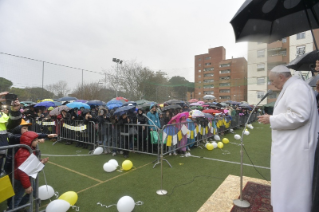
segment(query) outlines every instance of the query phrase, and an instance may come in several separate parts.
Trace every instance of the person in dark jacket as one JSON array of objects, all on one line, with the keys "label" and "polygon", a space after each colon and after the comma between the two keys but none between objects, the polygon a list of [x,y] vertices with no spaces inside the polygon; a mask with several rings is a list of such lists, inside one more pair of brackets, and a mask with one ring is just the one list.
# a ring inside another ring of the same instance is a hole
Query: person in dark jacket
[{"label": "person in dark jacket", "polygon": [[100,108],[98,114],[100,115],[96,118],[98,119],[100,141],[104,142],[103,143],[104,151],[104,153],[110,153],[109,147],[107,147],[106,146],[108,141],[108,146],[110,145],[110,133],[111,127],[110,117],[106,108]]},{"label": "person in dark jacket", "polygon": [[[87,109],[83,110],[84,123],[87,127],[87,129],[86,129],[88,137],[87,142],[91,143],[89,144],[85,144],[83,146],[84,149],[90,148],[89,149],[89,150],[93,150],[93,147],[95,140],[94,141],[95,135],[95,122],[96,124],[98,120],[91,115],[89,110],[85,110]],[[91,146],[89,147],[88,145],[89,145]]]},{"label": "person in dark jacket", "polygon": [[[123,114],[119,119],[117,123],[118,127],[119,125],[120,135],[120,139],[121,143],[120,147],[125,148],[123,149],[128,149],[129,147],[129,137],[128,133],[129,129],[129,126],[125,124],[131,123],[130,122],[130,120],[127,115],[128,114]],[[123,154],[124,158],[128,158],[129,156],[129,151],[125,150],[123,150]]]},{"label": "person in dark jacket", "polygon": [[[30,155],[30,153],[28,149],[24,148],[20,148],[17,152],[15,156],[15,177],[14,190],[15,194],[14,199],[14,208],[18,207],[27,203],[29,200],[30,195],[34,189],[33,189],[31,185],[31,181],[28,175],[19,169],[18,168]],[[28,131],[28,132],[23,133],[20,139],[20,144],[24,144],[29,146],[33,149],[35,149],[39,141],[38,136],[38,134],[32,131]],[[45,158],[40,161],[44,164],[49,160],[49,158]],[[9,208],[10,209],[12,209],[10,203]]]},{"label": "person in dark jacket", "polygon": [[136,117],[137,117],[138,131],[137,137],[139,149],[142,151],[146,151],[147,149],[147,139],[146,141],[147,135],[147,130],[146,126],[140,126],[143,125],[147,125],[147,118],[143,115],[145,115],[143,110],[142,109],[138,109]]}]

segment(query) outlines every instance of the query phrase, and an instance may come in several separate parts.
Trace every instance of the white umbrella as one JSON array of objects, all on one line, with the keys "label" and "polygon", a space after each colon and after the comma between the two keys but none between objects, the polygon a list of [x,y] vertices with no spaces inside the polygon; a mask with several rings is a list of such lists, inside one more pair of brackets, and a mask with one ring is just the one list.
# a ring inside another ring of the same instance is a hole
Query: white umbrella
[{"label": "white umbrella", "polygon": [[211,95],[206,95],[202,98],[204,99],[211,100],[216,99],[215,96]]}]

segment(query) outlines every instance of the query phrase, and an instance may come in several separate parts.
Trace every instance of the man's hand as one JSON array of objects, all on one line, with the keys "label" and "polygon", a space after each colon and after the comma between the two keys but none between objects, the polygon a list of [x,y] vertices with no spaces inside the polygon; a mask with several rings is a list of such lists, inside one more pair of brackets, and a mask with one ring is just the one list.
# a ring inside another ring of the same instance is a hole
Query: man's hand
[{"label": "man's hand", "polygon": [[257,119],[258,117],[258,122],[265,124],[269,124],[270,122],[270,115],[266,114],[264,115],[258,116]]},{"label": "man's hand", "polygon": [[48,156],[47,158],[41,159],[41,163],[45,164],[45,162],[46,164],[49,160]]},{"label": "man's hand", "polygon": [[45,139],[41,138],[43,139],[38,139],[38,143],[44,143],[45,141]]},{"label": "man's hand", "polygon": [[33,190],[32,186],[28,187],[30,188],[25,189],[25,193],[30,194],[31,194]]},{"label": "man's hand", "polygon": [[49,133],[48,138],[54,138],[58,136],[57,134],[50,134]]},{"label": "man's hand", "polygon": [[10,92],[1,92],[0,95],[0,102],[3,102],[7,100],[5,98],[1,98],[3,97],[9,93]]}]

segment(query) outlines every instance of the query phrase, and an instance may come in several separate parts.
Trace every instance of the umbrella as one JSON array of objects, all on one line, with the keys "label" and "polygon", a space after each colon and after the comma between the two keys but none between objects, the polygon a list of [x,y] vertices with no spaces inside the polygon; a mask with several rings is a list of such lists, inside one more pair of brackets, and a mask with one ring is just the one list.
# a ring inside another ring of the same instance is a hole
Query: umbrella
[{"label": "umbrella", "polygon": [[88,101],[86,100],[76,100],[73,102],[79,102],[86,103]]},{"label": "umbrella", "polygon": [[24,101],[19,103],[22,104],[25,106],[27,106],[33,104],[37,104],[35,102],[29,101]]},{"label": "umbrella", "polygon": [[107,109],[112,109],[121,107],[123,104],[121,101],[117,100],[110,100],[110,101],[106,103],[106,106],[109,108]]},{"label": "umbrella", "polygon": [[205,102],[203,101],[198,101],[197,103],[201,105],[205,104]]},{"label": "umbrella", "polygon": [[169,105],[163,108],[162,111],[165,111],[171,109],[181,109],[182,107],[181,106],[177,104],[176,105],[172,104],[174,105]]},{"label": "umbrella", "polygon": [[251,109],[251,106],[249,104],[245,103],[242,103],[244,104],[240,104],[239,107]]},{"label": "umbrella", "polygon": [[212,119],[214,119],[214,116],[208,113],[204,113],[205,118]]},{"label": "umbrella", "polygon": [[116,97],[111,100],[118,100],[124,103],[124,102],[128,102],[129,100],[123,97]]},{"label": "umbrella", "polygon": [[319,79],[319,74],[306,80],[307,83],[312,87],[316,87],[316,84]]},{"label": "umbrella", "polygon": [[215,96],[211,95],[206,95],[202,98],[204,99],[211,100],[216,99]]},{"label": "umbrella", "polygon": [[190,106],[201,106],[203,104],[197,103],[191,103]]},{"label": "umbrella", "polygon": [[70,97],[66,96],[68,97],[62,97],[57,100],[58,101],[74,101],[78,99],[75,97]]},{"label": "umbrella", "polygon": [[47,102],[47,101],[51,102],[55,101],[52,99],[44,99],[40,101],[43,102]]},{"label": "umbrella", "polygon": [[232,24],[235,34],[236,42],[245,41],[250,41],[270,43],[281,39],[285,37],[312,29],[315,29],[319,27],[319,23],[315,20],[319,15],[317,8],[319,5],[318,1],[308,0],[301,0],[295,1],[291,0],[281,1],[246,0],[230,22]]},{"label": "umbrella", "polygon": [[296,70],[297,71],[313,71],[313,70],[315,67],[316,60],[319,60],[319,52],[316,50],[313,51],[308,53],[307,53],[296,58],[286,65],[287,68]]},{"label": "umbrella", "polygon": [[204,110],[201,112],[206,113],[213,114],[220,113],[220,111],[212,109],[206,109],[208,110]]},{"label": "umbrella", "polygon": [[53,101],[53,102],[55,105],[56,106],[61,106],[63,104],[57,101]]},{"label": "umbrella", "polygon": [[135,106],[123,106],[125,107],[121,107],[117,109],[116,110],[114,113],[114,115],[118,116],[122,116],[122,115],[127,113],[130,112],[134,112],[135,110]]},{"label": "umbrella", "polygon": [[87,104],[79,102],[71,102],[73,103],[68,103],[66,106],[70,108],[78,108],[78,109],[82,108],[82,107],[86,109],[90,109],[90,106]]},{"label": "umbrella", "polygon": [[55,105],[53,101],[44,101],[42,102],[38,103],[33,107],[55,107]]},{"label": "umbrella", "polygon": [[106,103],[100,100],[91,100],[85,103],[89,105],[91,106],[92,105],[99,106],[107,104]]},{"label": "umbrella", "polygon": [[169,100],[164,103],[164,104],[171,105],[175,104],[184,105],[185,103],[185,102],[180,100],[172,99],[173,100]]},{"label": "umbrella", "polygon": [[191,99],[187,102],[192,103],[198,102],[198,100],[196,99]]},{"label": "umbrella", "polygon": [[227,107],[229,105],[223,102],[219,104],[223,106],[221,107]]},{"label": "umbrella", "polygon": [[181,112],[183,113],[179,113],[173,117],[172,116],[171,120],[167,123],[170,124],[174,121],[179,122],[181,121],[179,120],[183,117],[188,118],[189,114],[189,112]]},{"label": "umbrella", "polygon": [[123,103],[123,106],[129,106],[127,105],[131,104],[135,106],[137,105],[137,103],[133,101],[130,101]]},{"label": "umbrella", "polygon": [[65,105],[63,105],[55,108],[51,111],[50,111],[49,115],[52,116],[56,116],[60,114],[61,114],[61,113],[62,110],[67,111],[68,111],[72,108],[70,108]]},{"label": "umbrella", "polygon": [[148,103],[150,101],[143,99],[135,101],[137,104],[137,105],[141,105],[145,103]]},{"label": "umbrella", "polygon": [[204,108],[201,106],[191,106],[190,109],[195,110],[195,109],[198,110],[202,110]]},{"label": "umbrella", "polygon": [[198,110],[193,110],[189,113],[191,114],[193,118],[202,117],[206,116],[204,114],[204,113]]}]

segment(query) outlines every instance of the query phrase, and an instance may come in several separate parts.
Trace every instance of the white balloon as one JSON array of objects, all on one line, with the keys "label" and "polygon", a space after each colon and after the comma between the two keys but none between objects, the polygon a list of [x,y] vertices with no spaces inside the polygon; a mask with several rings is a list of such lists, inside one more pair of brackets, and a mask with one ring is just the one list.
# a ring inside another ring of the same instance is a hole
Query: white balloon
[{"label": "white balloon", "polygon": [[214,146],[214,149],[218,147],[216,146],[218,146],[216,142],[215,141],[211,144]]},{"label": "white balloon", "polygon": [[240,140],[241,138],[241,136],[237,134],[235,134],[234,137],[236,140]]},{"label": "white balloon", "polygon": [[233,129],[230,129],[230,132],[233,132]]},{"label": "white balloon", "polygon": [[249,131],[245,131],[244,133],[245,135],[249,135],[251,133]]},{"label": "white balloon", "polygon": [[110,163],[108,162],[104,164],[103,167],[104,171],[108,172],[112,172],[116,170],[116,168],[113,163]]},{"label": "white balloon", "polygon": [[108,163],[112,163],[115,167],[118,167],[119,166],[118,162],[114,159],[110,159],[108,162]]},{"label": "white balloon", "polygon": [[220,140],[220,139],[219,135],[214,135],[214,139],[218,141]]},{"label": "white balloon", "polygon": [[122,199],[121,197],[117,203],[117,210],[120,212],[129,212],[133,211],[133,210],[135,206],[135,202],[133,198],[129,196],[123,196]]},{"label": "white balloon", "polygon": [[49,203],[49,204],[46,208],[46,212],[66,212],[70,207],[70,203],[64,200],[58,199],[56,200],[55,200]]},{"label": "white balloon", "polygon": [[39,199],[42,200],[46,200],[50,198],[54,195],[54,190],[51,186],[47,185],[43,185],[38,188],[39,195]]},{"label": "white balloon", "polygon": [[93,152],[94,155],[98,155],[102,154],[103,150],[103,148],[101,147],[97,147]]}]

